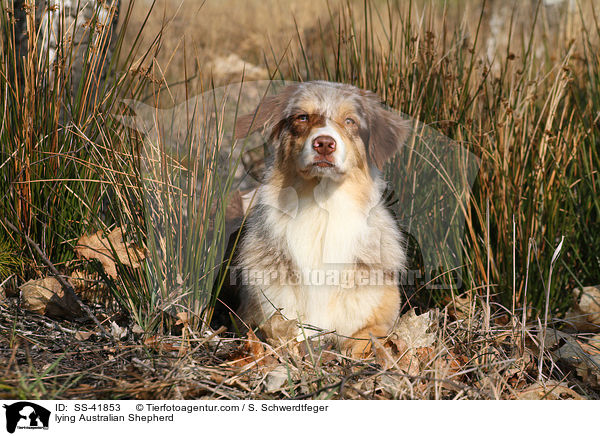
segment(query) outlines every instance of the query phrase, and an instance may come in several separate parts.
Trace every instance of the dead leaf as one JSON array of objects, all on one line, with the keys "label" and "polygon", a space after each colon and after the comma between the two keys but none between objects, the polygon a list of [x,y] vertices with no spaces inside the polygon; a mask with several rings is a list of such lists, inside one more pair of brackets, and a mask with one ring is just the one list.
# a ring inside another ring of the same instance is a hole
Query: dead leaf
[{"label": "dead leaf", "polygon": [[566,320],[580,331],[591,332],[596,332],[600,331],[600,286],[589,286],[582,289],[575,289],[573,292],[576,302],[575,306],[567,313]]},{"label": "dead leaf", "polygon": [[99,280],[99,276],[95,273],[91,274],[85,271],[81,270],[75,270],[70,274],[69,280],[72,284],[75,290],[78,294],[87,290],[92,286],[92,282]]},{"label": "dead leaf", "polygon": [[53,277],[47,277],[43,279],[31,280],[20,286],[21,295],[23,308],[32,312],[53,317],[72,319],[81,317],[84,315],[82,310],[77,301],[69,293],[65,293],[60,283]]},{"label": "dead leaf", "polygon": [[537,383],[534,385],[517,394],[517,400],[559,400],[563,399],[582,400],[583,398],[576,392],[571,389],[564,383],[549,382],[544,385]]},{"label": "dead leaf", "polygon": [[93,300],[104,297],[108,289],[107,285],[102,280],[99,274],[96,271],[91,273],[84,270],[74,270],[69,277],[69,281],[73,286],[77,294],[81,295],[85,299]]},{"label": "dead leaf", "polygon": [[395,368],[408,373],[410,371],[412,358],[415,353],[409,350],[405,342],[401,338],[389,336],[383,343],[374,337],[371,338],[377,362],[386,370],[391,368]]},{"label": "dead leaf", "polygon": [[431,366],[434,371],[436,378],[440,380],[441,386],[450,391],[457,391],[457,386],[447,381],[454,379],[454,376],[464,368],[469,360],[466,356],[458,354],[451,350],[445,349],[441,353],[440,351],[433,357],[433,353],[426,363],[431,362]]},{"label": "dead leaf", "polygon": [[275,347],[291,343],[295,343],[300,331],[297,325],[297,320],[286,320],[281,313],[277,312],[265,322],[260,329],[264,335],[267,342],[271,345]]},{"label": "dead leaf", "polygon": [[252,330],[248,330],[247,338],[239,349],[233,354],[229,360],[229,364],[233,366],[245,366],[249,364],[256,363],[260,365],[268,365],[276,362],[272,355],[268,354],[265,347]]},{"label": "dead leaf", "polygon": [[412,389],[411,382],[408,378],[387,373],[383,373],[379,379],[378,386],[382,388],[392,399],[401,398],[406,392],[410,392]]},{"label": "dead leaf", "polygon": [[413,308],[411,310],[403,315],[398,322],[392,334],[396,337],[403,340],[408,348],[428,347],[434,344],[436,337],[434,333],[428,332],[432,326],[432,315],[431,311],[418,316],[416,314]]},{"label": "dead leaf", "polygon": [[578,376],[582,378],[585,383],[593,387],[598,387],[600,379],[600,354],[596,354],[598,349],[583,341],[577,339],[576,336],[553,329],[548,329],[545,342],[548,346],[549,351],[554,359],[575,369]]},{"label": "dead leaf", "polygon": [[145,257],[143,250],[135,247],[130,243],[126,243],[123,238],[122,228],[116,227],[106,238],[101,230],[91,235],[85,235],[80,238],[74,249],[78,257],[90,260],[96,259],[100,261],[106,273],[112,278],[117,278],[117,263],[136,268],[140,267],[140,263]]},{"label": "dead leaf", "polygon": [[179,352],[181,347],[176,346],[170,342],[156,336],[150,336],[144,340],[144,345],[149,347],[157,351],[173,352],[174,351]]},{"label": "dead leaf", "polygon": [[457,354],[451,350],[447,350],[447,352],[443,354],[436,360],[436,364],[439,364],[441,368],[445,369],[447,372],[447,374],[453,374],[459,371],[466,365],[469,360],[466,356]]},{"label": "dead leaf", "polygon": [[593,355],[586,359],[580,364],[576,366],[576,372],[578,376],[582,378],[583,382],[595,389],[600,388],[600,355]]},{"label": "dead leaf", "polygon": [[126,337],[127,335],[127,328],[123,328],[118,325],[115,321],[111,321],[111,332],[114,338],[120,340]]},{"label": "dead leaf", "polygon": [[279,365],[274,369],[269,372],[266,376],[264,382],[267,392],[271,392],[279,390],[288,380],[288,370],[284,365]]},{"label": "dead leaf", "polygon": [[88,340],[90,337],[94,335],[94,332],[86,331],[78,331],[75,333],[75,337],[77,340],[84,341]]},{"label": "dead leaf", "polygon": [[212,379],[215,383],[219,385],[223,383],[225,381],[225,377],[222,375],[217,373],[211,372],[209,375],[210,379]]},{"label": "dead leaf", "polygon": [[413,308],[412,310],[403,315],[390,335],[382,342],[372,338],[376,353],[376,359],[385,370],[394,367],[412,375],[417,375],[423,365],[429,362],[432,358],[434,354],[433,344],[435,343],[436,337],[434,333],[428,332],[432,327],[431,312],[417,316]]},{"label": "dead leaf", "polygon": [[137,334],[135,335],[140,335],[144,333],[144,329],[136,323],[136,324],[133,325],[132,329],[132,333]]},{"label": "dead leaf", "polygon": [[582,341],[578,340],[578,342],[586,353],[590,355],[600,355],[600,334],[597,334],[587,339],[587,341]]},{"label": "dead leaf", "polygon": [[447,306],[449,313],[457,319],[468,319],[471,314],[472,310],[472,299],[470,295],[463,296],[465,297],[457,296],[453,296]]},{"label": "dead leaf", "polygon": [[248,356],[254,360],[260,360],[265,354],[265,348],[264,346],[252,330],[250,330],[247,335],[247,340],[244,345],[244,350],[247,351]]},{"label": "dead leaf", "polygon": [[187,312],[181,311],[183,312],[178,312],[176,315],[177,320],[174,325],[181,325],[184,327],[188,327],[189,325],[190,320],[190,316],[189,312]]},{"label": "dead leaf", "polygon": [[113,294],[108,291],[108,287],[97,272],[90,273],[84,270],[74,270],[69,277],[69,281],[73,286],[76,293],[84,300],[109,306],[114,302]]},{"label": "dead leaf", "polygon": [[[579,350],[578,355],[570,359],[570,364],[575,367],[577,375],[582,378],[583,382],[595,389],[600,388],[600,345],[597,341],[596,337],[592,337],[588,341],[576,340]],[[566,343],[559,351],[560,351],[568,346]]]}]

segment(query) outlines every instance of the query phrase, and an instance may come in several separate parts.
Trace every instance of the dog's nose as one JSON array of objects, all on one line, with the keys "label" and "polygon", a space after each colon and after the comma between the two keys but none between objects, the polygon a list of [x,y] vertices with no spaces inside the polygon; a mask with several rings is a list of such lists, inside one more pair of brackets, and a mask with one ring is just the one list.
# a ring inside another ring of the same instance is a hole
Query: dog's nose
[{"label": "dog's nose", "polygon": [[328,155],[334,152],[336,148],[336,143],[334,139],[330,136],[325,135],[321,135],[314,139],[313,144],[313,149],[318,153],[322,155]]}]

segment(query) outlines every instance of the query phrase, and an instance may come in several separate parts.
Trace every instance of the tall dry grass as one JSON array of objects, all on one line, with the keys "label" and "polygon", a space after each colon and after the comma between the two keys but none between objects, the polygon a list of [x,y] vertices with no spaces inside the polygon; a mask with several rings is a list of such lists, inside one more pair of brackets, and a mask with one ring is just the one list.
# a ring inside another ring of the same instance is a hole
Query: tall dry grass
[{"label": "tall dry grass", "polygon": [[[593,1],[582,1],[570,10],[567,3],[551,8],[536,2],[523,2],[510,9],[494,2],[368,2],[255,3],[255,7],[233,8],[229,2],[182,3],[166,1],[124,4],[116,50],[104,81],[99,82],[91,72],[75,95],[64,92],[70,79],[69,68],[41,63],[32,37],[28,57],[19,60],[9,10],[3,8],[1,80],[3,216],[38,243],[54,263],[63,264],[72,259],[74,241],[86,231],[122,226],[137,243],[146,245],[151,261],[143,270],[127,270],[110,286],[126,309],[145,327],[162,324],[165,308],[197,314],[205,308],[219,260],[215,253],[223,247],[224,214],[229,192],[236,188],[230,174],[221,180],[216,157],[229,147],[226,131],[212,132],[208,137],[182,138],[183,147],[175,153],[165,145],[169,132],[158,132],[155,150],[163,160],[153,179],[143,169],[144,136],[122,125],[113,115],[132,115],[131,109],[118,104],[124,97],[158,107],[174,106],[224,80],[211,73],[215,58],[234,54],[266,71],[265,76],[288,80],[322,79],[349,83],[378,92],[385,103],[447,137],[482,161],[470,198],[455,211],[464,219],[465,234],[454,238],[452,244],[460,248],[462,288],[448,291],[423,290],[420,296],[428,304],[445,300],[462,291],[512,307],[529,305],[541,312],[546,304],[551,256],[563,235],[566,240],[553,272],[549,293],[550,317],[563,314],[571,302],[571,290],[578,285],[596,283],[600,278],[598,200],[598,146],[599,76],[597,7]],[[402,204],[408,204],[415,187],[405,181],[416,168],[405,148],[386,172]],[[5,237],[22,250],[27,267],[15,271],[20,281],[44,273],[27,243],[4,227]],[[86,65],[97,65],[101,50],[85,54]],[[208,114],[199,111],[182,124],[193,123]],[[151,234],[156,227],[169,236],[164,241]],[[232,156],[229,168],[234,173],[240,163]],[[161,200],[154,213],[149,198]],[[54,86],[47,86],[42,78],[53,76]],[[162,215],[159,227],[147,225]],[[179,265],[173,270],[166,268],[172,260]],[[433,205],[431,213],[444,217]]]},{"label": "tall dry grass", "polygon": [[[563,235],[566,243],[554,271],[549,301],[553,313],[563,313],[571,302],[571,290],[578,285],[596,283],[600,277],[596,247],[599,227],[597,194],[598,190],[598,63],[597,52],[599,32],[596,3],[580,1],[573,10],[565,3],[560,15],[540,3],[524,2],[505,12],[503,24],[492,29],[488,20],[502,5],[469,3],[461,15],[451,6],[416,2],[381,4],[368,1],[362,9],[349,5],[325,18],[317,37],[311,32],[299,32],[301,42],[279,69],[283,76],[297,80],[322,79],[352,83],[361,87],[377,91],[388,105],[442,133],[480,158],[481,166],[472,190],[472,195],[462,212],[466,228],[463,245],[465,287],[485,296],[490,286],[497,300],[508,307],[523,303],[526,290],[529,303],[539,310],[545,306],[550,260]],[[396,184],[401,199],[413,189],[406,181],[415,168],[389,166],[387,174]]]}]

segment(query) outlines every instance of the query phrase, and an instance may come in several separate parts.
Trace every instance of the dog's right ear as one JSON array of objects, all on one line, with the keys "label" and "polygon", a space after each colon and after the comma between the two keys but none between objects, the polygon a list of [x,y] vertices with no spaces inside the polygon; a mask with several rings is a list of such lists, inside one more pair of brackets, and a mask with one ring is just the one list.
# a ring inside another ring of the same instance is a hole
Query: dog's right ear
[{"label": "dog's right ear", "polygon": [[294,85],[290,85],[277,94],[272,96],[266,97],[261,101],[255,111],[238,117],[235,124],[235,139],[245,138],[256,131],[265,128],[270,129],[274,127],[283,120],[283,114],[291,93],[295,89]]},{"label": "dog's right ear", "polygon": [[255,111],[241,116],[237,118],[235,126],[235,139],[245,138],[256,131],[275,124],[279,121],[275,118],[283,112],[283,100],[281,95],[275,95],[263,99],[258,106]]}]

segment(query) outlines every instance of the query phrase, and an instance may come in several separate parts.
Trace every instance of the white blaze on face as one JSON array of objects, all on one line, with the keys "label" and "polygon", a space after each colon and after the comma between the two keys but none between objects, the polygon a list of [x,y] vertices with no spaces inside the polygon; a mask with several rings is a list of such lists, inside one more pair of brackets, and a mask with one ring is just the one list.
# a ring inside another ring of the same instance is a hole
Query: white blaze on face
[{"label": "white blaze on face", "polygon": [[343,171],[347,152],[347,145],[332,121],[327,118],[326,125],[312,130],[305,142],[300,158],[300,165],[302,168],[306,168],[312,165],[316,158],[320,156],[313,147],[314,140],[320,136],[330,136],[336,141],[336,149],[332,154],[334,163],[337,168]]}]

